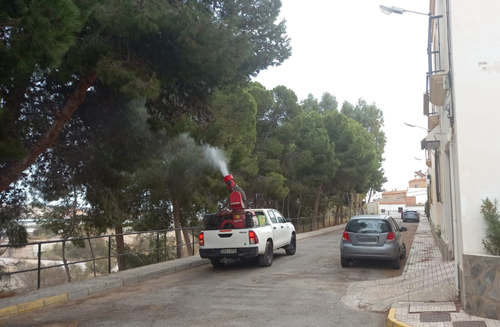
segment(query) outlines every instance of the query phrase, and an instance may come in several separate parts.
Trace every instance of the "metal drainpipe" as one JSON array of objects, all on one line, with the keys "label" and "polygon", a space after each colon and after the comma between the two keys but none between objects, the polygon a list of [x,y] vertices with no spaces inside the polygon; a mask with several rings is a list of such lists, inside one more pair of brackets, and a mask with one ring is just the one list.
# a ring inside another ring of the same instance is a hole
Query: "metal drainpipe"
[{"label": "metal drainpipe", "polygon": [[460,291],[459,280],[458,250],[458,244],[457,221],[456,199],[455,196],[455,184],[454,180],[455,176],[454,161],[454,148],[453,127],[450,127],[450,133],[448,136],[450,144],[450,148],[451,160],[450,159],[451,187],[452,208],[453,232],[454,259],[455,269],[455,288],[456,296],[458,297]]},{"label": "metal drainpipe", "polygon": [[455,195],[455,184],[454,180],[455,176],[454,151],[454,128],[455,116],[453,103],[454,101],[452,70],[451,34],[450,23],[450,0],[445,0],[446,12],[446,33],[448,56],[448,72],[450,92],[450,108],[448,117],[450,120],[450,132],[449,136],[451,157],[450,164],[450,173],[452,174],[451,183],[452,206],[453,214],[454,260],[455,266],[455,288],[456,296],[458,296],[460,291],[458,255],[459,253],[458,248],[457,207]]}]

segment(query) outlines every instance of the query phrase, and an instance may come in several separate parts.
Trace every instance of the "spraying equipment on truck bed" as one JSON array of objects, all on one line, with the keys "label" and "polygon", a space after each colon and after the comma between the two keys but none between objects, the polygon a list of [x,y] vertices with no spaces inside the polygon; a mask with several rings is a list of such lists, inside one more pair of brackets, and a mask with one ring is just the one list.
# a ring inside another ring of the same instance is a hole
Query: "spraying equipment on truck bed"
[{"label": "spraying equipment on truck bed", "polygon": [[214,214],[205,214],[204,219],[205,229],[209,230],[220,229],[233,229],[253,227],[259,224],[257,218],[253,212],[249,212],[245,210],[247,205],[246,196],[243,190],[235,183],[233,176],[230,174],[224,177],[224,180],[230,193],[230,210],[224,209]]}]

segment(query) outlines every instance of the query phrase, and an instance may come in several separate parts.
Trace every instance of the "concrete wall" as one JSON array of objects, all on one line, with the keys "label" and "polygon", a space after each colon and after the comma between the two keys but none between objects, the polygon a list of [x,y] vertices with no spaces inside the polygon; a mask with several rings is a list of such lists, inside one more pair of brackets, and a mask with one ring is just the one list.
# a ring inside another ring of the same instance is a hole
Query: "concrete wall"
[{"label": "concrete wall", "polygon": [[[405,205],[406,204],[382,204],[382,203],[380,204],[381,214],[388,214],[392,215],[396,217],[399,215],[400,217],[400,215],[398,212],[398,208],[401,207],[402,207],[404,211]],[[382,212],[383,209],[385,209],[385,212]]]},{"label": "concrete wall", "polygon": [[500,199],[500,176],[497,172],[500,159],[500,113],[499,109],[500,97],[499,87],[500,83],[500,21],[497,16],[500,11],[500,0],[456,1],[450,0],[452,49],[453,61],[453,93],[454,97],[457,157],[458,161],[459,195],[460,204],[457,211],[462,225],[463,253],[485,254],[482,242],[486,226],[480,212],[481,200],[487,197],[491,199]]},{"label": "concrete wall", "polygon": [[[414,179],[409,181],[409,186],[408,184],[409,189],[418,188],[426,188],[426,178],[420,178],[418,179]],[[415,187],[416,186],[418,187]]]}]

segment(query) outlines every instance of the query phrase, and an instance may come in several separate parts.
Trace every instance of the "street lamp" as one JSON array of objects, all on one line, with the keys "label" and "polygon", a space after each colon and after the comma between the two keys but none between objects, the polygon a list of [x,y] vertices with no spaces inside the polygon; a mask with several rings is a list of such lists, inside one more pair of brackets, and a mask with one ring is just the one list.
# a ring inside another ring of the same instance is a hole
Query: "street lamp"
[{"label": "street lamp", "polygon": [[414,11],[408,10],[401,8],[392,6],[390,7],[379,5],[380,9],[383,13],[388,15],[392,13],[401,14],[402,14],[405,12],[409,12],[423,15],[427,16],[431,16],[430,12],[429,14]]},{"label": "street lamp", "polygon": [[416,128],[420,128],[426,130],[428,133],[429,131],[427,128],[411,124],[405,123],[404,124],[410,127]]}]

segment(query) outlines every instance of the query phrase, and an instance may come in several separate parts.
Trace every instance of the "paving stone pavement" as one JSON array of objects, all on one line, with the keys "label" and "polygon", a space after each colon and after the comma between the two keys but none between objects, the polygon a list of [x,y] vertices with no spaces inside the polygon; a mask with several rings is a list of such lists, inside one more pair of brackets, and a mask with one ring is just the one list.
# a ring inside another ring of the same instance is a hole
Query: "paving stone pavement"
[{"label": "paving stone pavement", "polygon": [[[460,307],[456,305],[455,274],[453,261],[444,262],[434,239],[428,219],[424,217],[420,221],[402,276],[395,278],[383,280],[383,284],[376,281],[371,286],[369,282],[363,282],[362,288],[369,286],[369,290],[374,293],[368,295],[368,300],[363,305],[370,309],[382,309],[391,299],[383,292],[377,292],[376,288],[380,285],[386,289],[389,283],[394,285],[394,290],[387,321],[387,327],[405,326],[424,327],[500,327],[500,321],[472,316],[463,311]],[[360,296],[355,294],[361,290],[359,285],[353,285],[345,299],[354,303],[359,302]]]}]

